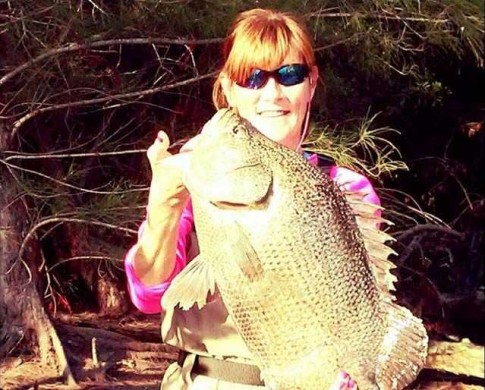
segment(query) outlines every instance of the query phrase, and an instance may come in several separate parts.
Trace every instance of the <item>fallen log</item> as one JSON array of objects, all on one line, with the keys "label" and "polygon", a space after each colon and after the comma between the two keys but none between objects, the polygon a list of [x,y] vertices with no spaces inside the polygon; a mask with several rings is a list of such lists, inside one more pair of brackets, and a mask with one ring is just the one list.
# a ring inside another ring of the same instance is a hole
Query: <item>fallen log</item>
[{"label": "fallen log", "polygon": [[426,365],[428,369],[451,373],[457,375],[464,375],[479,378],[485,378],[485,364],[484,359],[485,347],[471,343],[469,339],[463,339],[459,342],[440,341],[430,340]]}]

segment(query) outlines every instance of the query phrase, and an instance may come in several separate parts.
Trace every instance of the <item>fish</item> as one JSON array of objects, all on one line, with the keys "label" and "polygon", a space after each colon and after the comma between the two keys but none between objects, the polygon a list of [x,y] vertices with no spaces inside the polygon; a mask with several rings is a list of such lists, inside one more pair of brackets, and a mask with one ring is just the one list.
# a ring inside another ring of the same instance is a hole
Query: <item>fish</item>
[{"label": "fish", "polygon": [[363,201],[362,195],[344,192],[322,169],[312,165],[299,153],[269,139],[233,110],[223,109],[216,113],[191,154],[189,166],[183,180],[191,196],[200,253],[172,282],[162,299],[162,305],[187,310],[195,305],[201,308],[216,294],[220,296],[260,370],[265,385],[272,389],[325,389],[330,387],[340,371],[346,371],[357,383],[360,390],[375,389],[401,389],[413,382],[424,365],[427,353],[428,337],[423,322],[408,309],[397,304],[393,293],[396,277],[389,271],[396,266],[388,259],[394,252],[387,244],[392,238],[376,226],[384,220],[376,215],[376,207]]}]

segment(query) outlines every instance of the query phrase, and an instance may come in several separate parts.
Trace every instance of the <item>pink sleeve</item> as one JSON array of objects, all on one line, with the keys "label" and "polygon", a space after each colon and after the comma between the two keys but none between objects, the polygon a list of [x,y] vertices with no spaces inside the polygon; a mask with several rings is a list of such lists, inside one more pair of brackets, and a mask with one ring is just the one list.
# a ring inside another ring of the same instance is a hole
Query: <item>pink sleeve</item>
[{"label": "pink sleeve", "polygon": [[[329,175],[342,190],[359,192],[364,194],[363,199],[365,201],[380,206],[380,201],[370,181],[364,176],[349,169],[332,165],[330,171]],[[310,154],[306,157],[311,164],[316,166],[318,164],[319,158],[317,154],[313,153]],[[380,215],[380,211],[375,213]]]},{"label": "pink sleeve", "polygon": [[363,199],[364,201],[380,206],[380,200],[375,191],[372,185],[369,180],[364,176],[349,169],[337,166],[333,166],[330,172],[330,176],[336,183],[340,187],[345,190],[350,191],[355,191],[364,194]]},{"label": "pink sleeve", "polygon": [[[179,228],[177,242],[175,267],[168,279],[159,285],[149,286],[144,285],[137,276],[133,267],[133,263],[137,248],[136,244],[129,250],[125,258],[125,270],[127,278],[128,289],[130,297],[133,303],[141,312],[149,314],[159,313],[161,310],[161,298],[170,285],[170,283],[173,279],[187,264],[187,254],[190,243],[190,234],[193,228],[193,215],[191,201],[182,213]],[[146,225],[146,221],[144,221],[139,228],[138,237],[140,237]]]}]

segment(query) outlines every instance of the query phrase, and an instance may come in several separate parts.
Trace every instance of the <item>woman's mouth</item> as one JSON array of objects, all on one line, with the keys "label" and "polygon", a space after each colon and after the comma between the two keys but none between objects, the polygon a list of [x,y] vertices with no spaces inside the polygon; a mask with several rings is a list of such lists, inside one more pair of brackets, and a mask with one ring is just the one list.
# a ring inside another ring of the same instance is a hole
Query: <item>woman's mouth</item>
[{"label": "woman's mouth", "polygon": [[278,110],[264,110],[260,111],[257,113],[259,116],[266,117],[278,117],[286,115],[290,112],[289,111],[280,109],[276,109]]}]

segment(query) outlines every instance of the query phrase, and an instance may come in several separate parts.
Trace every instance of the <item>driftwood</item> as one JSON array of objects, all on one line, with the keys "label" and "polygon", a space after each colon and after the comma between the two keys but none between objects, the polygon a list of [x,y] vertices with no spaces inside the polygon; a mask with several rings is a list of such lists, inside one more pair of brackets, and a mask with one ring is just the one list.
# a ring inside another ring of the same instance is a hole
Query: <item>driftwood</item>
[{"label": "driftwood", "polygon": [[429,381],[418,385],[417,390],[483,390],[484,386],[482,385],[473,385],[465,384],[460,382],[452,381]]},{"label": "driftwood", "polygon": [[460,342],[431,341],[429,346],[427,362],[427,367],[439,371],[448,372],[457,375],[461,375],[472,376],[478,378],[485,378],[485,364],[484,359],[485,347],[473,344],[468,339],[464,339]]}]

